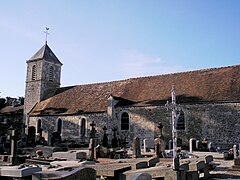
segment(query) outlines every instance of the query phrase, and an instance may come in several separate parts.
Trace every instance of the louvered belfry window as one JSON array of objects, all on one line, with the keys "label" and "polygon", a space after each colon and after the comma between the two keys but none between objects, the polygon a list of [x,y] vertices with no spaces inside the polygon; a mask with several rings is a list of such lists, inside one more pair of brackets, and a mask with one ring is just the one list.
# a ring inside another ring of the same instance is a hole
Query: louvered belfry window
[{"label": "louvered belfry window", "polygon": [[53,81],[53,68],[54,67],[50,66],[49,71],[49,81]]},{"label": "louvered belfry window", "polygon": [[33,65],[32,70],[32,80],[36,80],[36,65]]}]

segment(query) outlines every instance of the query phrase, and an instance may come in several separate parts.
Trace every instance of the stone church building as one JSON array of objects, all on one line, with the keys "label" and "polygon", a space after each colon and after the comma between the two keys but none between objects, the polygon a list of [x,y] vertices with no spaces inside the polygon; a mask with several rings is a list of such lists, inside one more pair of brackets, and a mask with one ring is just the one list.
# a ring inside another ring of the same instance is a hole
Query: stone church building
[{"label": "stone church building", "polygon": [[206,138],[213,143],[217,145],[236,144],[240,143],[240,65],[219,68],[215,68],[147,77],[132,78],[123,80],[100,83],[88,84],[66,87],[60,87],[61,68],[62,64],[46,43],[41,49],[34,54],[27,62],[27,71],[25,95],[24,115],[27,128],[31,127],[35,127],[36,133],[41,127],[44,138],[48,140],[51,133],[56,131],[60,133],[63,140],[74,140],[80,142],[89,142],[89,132],[92,121],[96,124],[97,138],[101,141],[103,134],[103,127],[107,126],[107,132],[110,143],[112,136],[114,127],[117,128],[117,134],[118,138],[126,138],[130,147],[133,137],[148,138],[152,139],[159,136],[159,123],[162,123],[163,127],[162,132],[167,142],[171,139],[171,111],[167,110],[165,105],[167,101],[171,101],[171,89],[173,84],[175,86],[177,103],[180,104],[181,109],[178,113],[179,118],[177,125],[178,135],[184,145],[188,145],[189,139],[192,138],[201,139]]}]

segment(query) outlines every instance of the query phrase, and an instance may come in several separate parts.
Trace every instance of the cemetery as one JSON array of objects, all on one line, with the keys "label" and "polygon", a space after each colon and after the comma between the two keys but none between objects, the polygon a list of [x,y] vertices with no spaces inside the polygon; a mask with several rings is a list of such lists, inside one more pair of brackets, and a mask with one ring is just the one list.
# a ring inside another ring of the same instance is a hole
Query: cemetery
[{"label": "cemetery", "polygon": [[[27,72],[24,105],[15,103],[11,106],[6,106],[0,110],[0,179],[37,180],[57,179],[66,180],[148,180],[152,179],[159,180],[196,180],[200,179],[229,178],[240,179],[240,162],[239,151],[240,147],[239,130],[239,112],[240,108],[239,99],[239,74],[240,69],[239,65],[155,76],[133,78],[110,82],[71,86],[67,87],[60,87],[61,69],[62,64],[46,42],[27,62]],[[178,93],[174,91],[176,86]]]},{"label": "cemetery", "polygon": [[[122,180],[139,179],[168,179],[193,180],[202,178],[207,179],[218,176],[212,173],[219,164],[215,162],[221,160],[232,164],[227,171],[232,172],[240,172],[240,158],[238,155],[238,149],[236,145],[233,148],[233,159],[229,160],[223,152],[202,151],[197,145],[195,140],[191,139],[189,142],[189,151],[183,150],[177,150],[178,161],[173,157],[174,149],[166,149],[166,143],[160,137],[154,140],[144,139],[142,146],[138,138],[134,138],[133,143],[131,147],[121,147],[113,143],[104,149],[100,148],[103,145],[97,143],[93,121],[92,132],[92,143],[86,148],[68,148],[65,143],[58,142],[58,145],[50,146],[39,145],[32,147],[19,148],[22,151],[28,149],[28,154],[18,154],[18,148],[15,142],[14,131],[12,133],[10,154],[1,155],[0,164],[1,162],[0,171],[1,177],[8,179],[31,179],[35,180],[48,179],[84,179],[89,180],[94,179],[118,179]],[[240,177],[240,173],[235,173],[234,177]],[[164,147],[160,146],[164,143]]]},{"label": "cemetery", "polygon": [[[235,145],[228,151],[221,150],[219,147],[213,147],[214,142],[210,142],[206,139],[199,140],[195,138],[189,139],[189,145],[186,151],[178,140],[176,126],[177,119],[176,112],[179,107],[176,103],[173,88],[172,99],[172,103],[167,103],[166,107],[171,109],[172,115],[172,140],[167,143],[162,132],[164,126],[160,122],[158,126],[158,136],[154,139],[146,138],[142,140],[138,137],[133,137],[131,147],[127,146],[126,139],[122,139],[118,137],[117,128],[112,128],[113,134],[109,143],[109,135],[106,134],[107,129],[104,125],[102,140],[97,137],[96,123],[92,120],[91,125],[89,144],[74,147],[71,142],[62,141],[60,133],[53,132],[51,136],[49,144],[45,143],[40,130],[37,135],[30,132],[27,137],[27,142],[25,146],[21,145],[26,141],[18,136],[22,136],[11,126],[7,132],[1,138],[2,147],[0,158],[0,172],[1,178],[10,179],[20,179],[25,180],[29,179],[36,180],[53,179],[72,180],[79,179],[88,180],[103,179],[110,180],[114,179],[125,180],[149,180],[147,179],[186,180],[209,179],[220,176],[214,170],[219,164],[214,161],[229,162],[227,168],[227,177],[240,177],[240,167],[239,146]],[[10,144],[7,147],[6,143]]]}]

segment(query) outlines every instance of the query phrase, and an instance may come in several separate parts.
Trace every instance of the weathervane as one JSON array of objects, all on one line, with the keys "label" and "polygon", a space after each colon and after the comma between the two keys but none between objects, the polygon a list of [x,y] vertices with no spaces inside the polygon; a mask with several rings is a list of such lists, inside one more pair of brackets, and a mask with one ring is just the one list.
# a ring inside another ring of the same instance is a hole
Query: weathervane
[{"label": "weathervane", "polygon": [[45,41],[46,45],[47,43],[47,36],[51,33],[47,32],[50,30],[48,29],[50,28],[46,27],[44,33],[46,34]]}]

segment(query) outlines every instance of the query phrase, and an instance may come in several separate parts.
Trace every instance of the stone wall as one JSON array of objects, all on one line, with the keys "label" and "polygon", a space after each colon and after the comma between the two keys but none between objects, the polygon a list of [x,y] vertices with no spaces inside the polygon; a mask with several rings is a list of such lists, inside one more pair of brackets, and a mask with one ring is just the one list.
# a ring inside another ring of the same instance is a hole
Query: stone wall
[{"label": "stone wall", "polygon": [[[240,103],[208,103],[210,104],[181,105],[182,109],[184,113],[185,121],[185,130],[178,130],[178,137],[182,139],[184,145],[188,145],[189,139],[192,138],[200,139],[206,138],[210,141],[217,145],[226,144],[238,144],[240,141],[239,133],[240,133]],[[155,137],[159,135],[157,126],[160,121],[163,125],[163,135],[165,136],[167,143],[171,138],[171,111],[166,110],[165,106],[153,106],[151,107],[131,107],[127,109],[130,115],[131,122],[130,129],[134,134],[142,139],[146,138]]]},{"label": "stone wall", "polygon": [[96,113],[92,114],[81,115],[69,116],[50,116],[34,117],[30,117],[30,119],[29,126],[33,126],[36,127],[37,125],[37,120],[41,118],[42,122],[43,135],[46,140],[50,139],[49,138],[50,133],[57,131],[57,123],[58,119],[61,119],[63,123],[62,126],[62,130],[61,137],[62,135],[62,140],[73,140],[80,141],[80,123],[82,118],[86,118],[86,140],[88,140],[90,129],[91,131],[91,127],[90,125],[92,121],[94,121],[96,125],[97,137],[101,140],[103,136],[103,127],[107,125],[108,118],[106,113]]},{"label": "stone wall", "polygon": [[[56,123],[58,118],[63,119],[62,134],[62,139],[78,139],[80,136],[80,120],[84,117],[87,121],[87,131],[89,134],[90,124],[93,120],[96,123],[97,137],[102,140],[103,132],[102,128],[107,125],[108,129],[108,133],[112,134],[111,128],[118,127],[118,137],[126,137],[130,145],[134,136],[139,137],[141,141],[145,138],[156,138],[159,134],[159,130],[157,127],[160,121],[163,125],[163,134],[167,142],[171,139],[171,111],[168,111],[163,104],[162,106],[128,107],[115,109],[113,119],[110,119],[107,113],[97,113],[74,116],[54,116],[32,117],[30,119],[30,125],[36,126],[36,120],[40,118],[41,119],[45,138],[47,138],[47,132],[51,132],[56,131]],[[240,131],[240,103],[210,103],[204,104],[181,105],[181,107],[185,117],[185,130],[178,130],[178,136],[182,139],[183,145],[188,145],[190,137],[191,138],[201,139],[206,138],[214,144],[218,145],[239,143],[240,139],[239,135]],[[120,131],[120,119],[122,112],[128,112],[130,117],[130,131]],[[110,142],[112,136],[110,134],[109,140]]]}]

